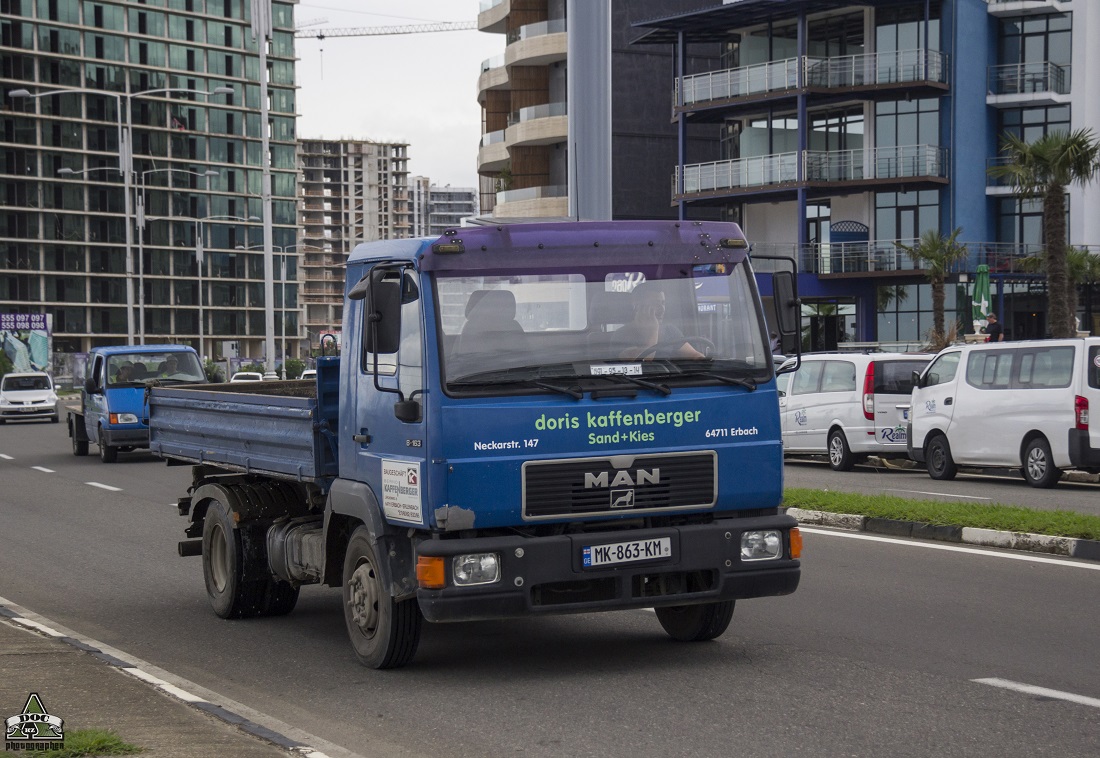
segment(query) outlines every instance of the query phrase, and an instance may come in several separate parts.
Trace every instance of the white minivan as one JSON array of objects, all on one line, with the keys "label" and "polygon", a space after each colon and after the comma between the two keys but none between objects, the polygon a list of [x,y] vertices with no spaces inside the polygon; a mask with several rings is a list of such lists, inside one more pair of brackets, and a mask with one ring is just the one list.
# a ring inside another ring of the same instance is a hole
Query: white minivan
[{"label": "white minivan", "polygon": [[1100,472],[1100,431],[1089,425],[1089,404],[1100,405],[1100,337],[976,344],[948,348],[939,353],[918,378],[912,394],[909,437],[911,458],[925,462],[932,479],[953,479],[959,466],[1020,468],[1027,483],[1037,487],[1052,487],[1067,467]]},{"label": "white minivan", "polygon": [[[777,375],[784,453],[789,454],[827,454],[832,468],[839,471],[850,470],[856,463],[870,455],[888,458],[907,458],[907,429],[909,402],[913,373],[924,368],[934,355],[917,353],[816,353],[803,355],[797,372]],[[796,364],[793,358],[784,365],[786,369]]]}]

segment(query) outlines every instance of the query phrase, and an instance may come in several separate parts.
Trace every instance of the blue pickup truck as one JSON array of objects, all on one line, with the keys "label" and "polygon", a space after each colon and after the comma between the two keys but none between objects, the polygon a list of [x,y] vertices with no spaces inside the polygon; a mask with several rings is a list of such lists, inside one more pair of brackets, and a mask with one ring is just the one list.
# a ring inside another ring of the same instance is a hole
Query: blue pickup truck
[{"label": "blue pickup truck", "polygon": [[89,443],[98,445],[101,460],[106,463],[116,462],[118,453],[149,447],[148,413],[146,401],[146,387],[153,382],[165,385],[205,384],[207,380],[196,351],[191,347],[180,345],[158,345],[154,346],[115,346],[94,348],[89,355],[89,369],[81,392],[79,408],[68,410],[67,421],[74,456],[88,455]]},{"label": "blue pickup truck", "polygon": [[[193,482],[177,507],[188,523],[179,553],[202,556],[206,591],[214,612],[223,619],[290,613],[303,583],[341,587],[347,632],[359,662],[378,669],[402,666],[415,655],[422,624],[652,607],[668,635],[682,641],[710,640],[727,630],[737,600],[794,593],[800,579],[801,535],[781,508],[783,471],[775,370],[747,242],[735,223],[656,222],[572,222],[452,229],[438,239],[392,240],[359,245],[348,259],[341,357],[320,359],[316,381],[150,388],[151,449],[171,464],[192,465]],[[793,273],[778,270],[770,278],[778,329],[788,338],[798,330]]]}]

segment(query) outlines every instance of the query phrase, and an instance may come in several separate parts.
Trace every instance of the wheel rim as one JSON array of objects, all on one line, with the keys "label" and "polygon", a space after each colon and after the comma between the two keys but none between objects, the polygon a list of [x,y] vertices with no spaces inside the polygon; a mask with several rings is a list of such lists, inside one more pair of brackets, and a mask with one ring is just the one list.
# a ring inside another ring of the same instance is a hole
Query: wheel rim
[{"label": "wheel rim", "polygon": [[842,462],[844,454],[843,443],[839,436],[834,435],[831,439],[829,448],[830,460],[833,465],[840,465]]},{"label": "wheel rim", "polygon": [[1045,476],[1047,469],[1047,461],[1045,451],[1038,447],[1033,447],[1028,452],[1026,463],[1027,470],[1029,477],[1034,480],[1040,480]]},{"label": "wheel rim", "polygon": [[941,445],[935,444],[931,447],[930,454],[930,464],[933,470],[939,472],[943,470],[945,459],[945,455]]},{"label": "wheel rim", "polygon": [[364,557],[353,573],[349,581],[349,596],[347,601],[352,620],[364,636],[373,637],[378,628],[378,615],[379,583],[373,565]]},{"label": "wheel rim", "polygon": [[210,559],[211,579],[219,593],[224,591],[228,583],[229,571],[228,559],[227,538],[222,526],[218,523],[212,531],[210,549]]}]

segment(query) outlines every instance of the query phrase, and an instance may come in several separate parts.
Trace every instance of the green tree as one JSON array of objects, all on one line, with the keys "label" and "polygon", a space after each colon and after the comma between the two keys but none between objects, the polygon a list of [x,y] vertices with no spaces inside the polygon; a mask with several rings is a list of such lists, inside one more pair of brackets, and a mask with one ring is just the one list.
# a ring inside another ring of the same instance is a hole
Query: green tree
[{"label": "green tree", "polygon": [[1070,132],[1052,132],[1029,144],[1011,133],[1005,133],[1002,153],[1007,159],[1006,164],[989,168],[990,175],[1006,179],[1015,186],[1017,196],[1023,198],[1041,197],[1043,202],[1043,242],[1047,253],[1045,265],[1047,279],[1048,319],[1051,337],[1075,337],[1074,314],[1070,309],[1070,287],[1067,256],[1066,204],[1065,195],[1069,185],[1087,186],[1100,172],[1100,141],[1089,128]]},{"label": "green tree", "polygon": [[289,358],[285,360],[286,379],[296,379],[300,377],[305,368],[305,362],[296,358]]},{"label": "green tree", "polygon": [[[932,290],[933,327],[928,336],[931,347],[938,350],[948,345],[948,332],[945,328],[945,282],[947,274],[952,271],[954,264],[966,258],[968,253],[966,245],[956,241],[962,229],[958,227],[946,236],[934,228],[924,231],[916,245],[909,246],[899,242],[895,244],[909,255],[916,265],[926,270]],[[957,333],[957,324],[952,324],[951,334]]]}]

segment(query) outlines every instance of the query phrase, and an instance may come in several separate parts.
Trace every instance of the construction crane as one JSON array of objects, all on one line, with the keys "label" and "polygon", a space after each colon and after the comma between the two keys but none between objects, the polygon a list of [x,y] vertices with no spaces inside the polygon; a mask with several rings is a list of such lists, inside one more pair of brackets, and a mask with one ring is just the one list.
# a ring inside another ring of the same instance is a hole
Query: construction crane
[{"label": "construction crane", "polygon": [[315,30],[295,29],[294,38],[315,38],[322,40],[330,37],[372,36],[473,30],[477,29],[477,23],[472,21],[464,22],[440,22],[424,24],[397,26],[319,29]]}]

